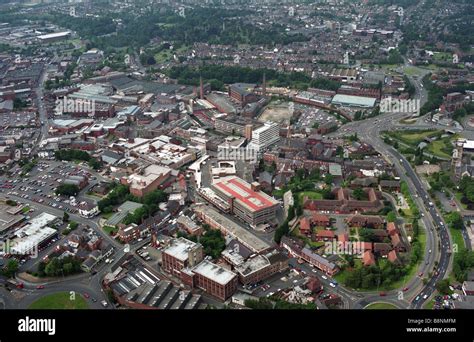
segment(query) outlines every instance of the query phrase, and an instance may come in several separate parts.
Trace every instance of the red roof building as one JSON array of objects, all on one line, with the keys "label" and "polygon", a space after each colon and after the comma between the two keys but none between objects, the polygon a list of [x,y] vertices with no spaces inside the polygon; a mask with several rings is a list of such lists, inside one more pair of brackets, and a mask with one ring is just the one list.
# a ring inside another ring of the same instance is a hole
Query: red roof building
[{"label": "red roof building", "polygon": [[370,251],[365,251],[362,257],[364,266],[368,266],[375,265],[375,258],[374,254]]}]

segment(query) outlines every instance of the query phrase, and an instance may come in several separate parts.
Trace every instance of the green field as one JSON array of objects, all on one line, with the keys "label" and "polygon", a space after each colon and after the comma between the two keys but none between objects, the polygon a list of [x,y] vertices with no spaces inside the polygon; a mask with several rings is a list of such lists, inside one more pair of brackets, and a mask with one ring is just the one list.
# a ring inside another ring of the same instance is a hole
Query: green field
[{"label": "green field", "polygon": [[428,147],[428,152],[435,155],[436,156],[442,158],[451,158],[453,147],[453,146],[452,142],[458,138],[460,136],[456,135],[452,135],[454,136],[444,138],[436,141],[433,141]]},{"label": "green field", "polygon": [[303,191],[305,192],[301,192],[297,195],[299,196],[299,200],[301,201],[304,199],[302,198],[306,196],[310,199],[321,199],[324,197],[319,192],[311,191]]},{"label": "green field", "polygon": [[417,67],[413,66],[409,66],[403,68],[405,74],[409,76],[422,76],[425,72],[421,69]]},{"label": "green field", "polygon": [[118,228],[113,226],[104,226],[103,229],[106,233],[110,235],[114,234],[118,232]]},{"label": "green field", "polygon": [[453,244],[457,244],[459,250],[466,247],[465,246],[465,245],[461,230],[450,228],[450,232]]},{"label": "green field", "polygon": [[395,309],[399,309],[394,305],[389,303],[383,302],[379,302],[371,304],[370,304],[363,309],[371,310],[375,310],[388,309],[392,310]]},{"label": "green field", "polygon": [[70,296],[71,296],[69,292],[58,292],[58,293],[47,295],[37,300],[30,305],[28,309],[88,309],[89,307],[85,299],[77,292],[73,301]]},{"label": "green field", "polygon": [[467,208],[467,204],[462,203],[461,201],[463,197],[463,194],[461,192],[457,192],[456,191],[455,196],[459,203],[465,211]]},{"label": "green field", "polygon": [[451,144],[447,145],[445,141],[441,140],[439,141],[435,141],[430,144],[427,151],[434,155],[441,158],[449,158],[452,156],[451,155],[447,153],[450,145],[452,151],[452,147]]},{"label": "green field", "polygon": [[416,146],[426,138],[431,137],[437,135],[442,132],[438,130],[419,130],[417,131],[404,131],[386,132],[389,136],[411,146]]}]

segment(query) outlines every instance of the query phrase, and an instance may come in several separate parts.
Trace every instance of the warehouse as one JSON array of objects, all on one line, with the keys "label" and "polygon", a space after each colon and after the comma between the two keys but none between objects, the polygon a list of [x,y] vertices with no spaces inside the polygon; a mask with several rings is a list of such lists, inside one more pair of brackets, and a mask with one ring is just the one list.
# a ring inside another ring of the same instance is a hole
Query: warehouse
[{"label": "warehouse", "polygon": [[354,107],[373,108],[375,105],[376,99],[374,98],[350,95],[337,94],[333,98],[331,103],[335,105],[349,106]]}]

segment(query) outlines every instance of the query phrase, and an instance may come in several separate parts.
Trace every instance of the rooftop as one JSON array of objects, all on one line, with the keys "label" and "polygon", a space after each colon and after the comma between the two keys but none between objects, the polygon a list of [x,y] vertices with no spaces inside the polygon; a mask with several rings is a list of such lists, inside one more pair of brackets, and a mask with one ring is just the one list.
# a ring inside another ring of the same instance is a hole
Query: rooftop
[{"label": "rooftop", "polygon": [[222,285],[225,285],[231,281],[236,277],[236,274],[222,267],[212,263],[206,260],[204,260],[194,268],[193,271],[195,274],[199,274],[206,278],[210,279]]}]

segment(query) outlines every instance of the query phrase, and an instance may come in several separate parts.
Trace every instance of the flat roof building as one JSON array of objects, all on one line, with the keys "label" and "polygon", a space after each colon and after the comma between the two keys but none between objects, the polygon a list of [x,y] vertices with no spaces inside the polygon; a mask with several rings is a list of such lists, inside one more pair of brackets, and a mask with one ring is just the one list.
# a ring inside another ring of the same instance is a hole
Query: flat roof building
[{"label": "flat roof building", "polygon": [[280,140],[280,127],[278,123],[270,122],[265,122],[263,126],[256,129],[252,131],[252,138],[249,147],[261,152],[268,147],[273,144]]},{"label": "flat roof building", "polygon": [[133,174],[126,178],[122,178],[121,183],[129,186],[131,194],[135,196],[140,197],[155,190],[170,176],[172,169],[164,166],[156,165],[150,165],[143,170],[141,174]]},{"label": "flat roof building", "polygon": [[376,99],[374,98],[358,96],[348,95],[338,94],[334,96],[332,100],[332,104],[339,105],[356,107],[371,108],[375,106]]},{"label": "flat roof building", "polygon": [[229,176],[214,180],[212,187],[216,194],[228,202],[231,209],[230,212],[251,225],[257,225],[272,220],[275,216],[279,202],[261,191],[258,183],[254,183],[250,184],[236,176]]},{"label": "flat roof building", "polygon": [[228,235],[232,237],[254,253],[260,253],[270,249],[270,245],[240,225],[221,214],[215,208],[205,205],[198,205],[193,208],[197,216],[204,222],[208,224],[215,229],[219,229],[224,235]]},{"label": "flat roof building", "polygon": [[226,300],[234,294],[237,288],[238,279],[235,273],[226,269],[221,266],[212,263],[204,259],[202,262],[192,269],[189,273],[192,274],[194,287],[197,287],[203,290],[209,294],[223,301]]},{"label": "flat roof building", "polygon": [[162,266],[164,270],[176,276],[180,276],[183,269],[195,266],[198,263],[203,260],[204,257],[202,245],[181,237],[177,239],[173,239],[170,244],[162,253]]}]

